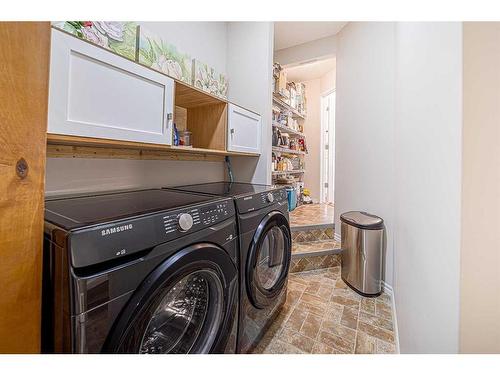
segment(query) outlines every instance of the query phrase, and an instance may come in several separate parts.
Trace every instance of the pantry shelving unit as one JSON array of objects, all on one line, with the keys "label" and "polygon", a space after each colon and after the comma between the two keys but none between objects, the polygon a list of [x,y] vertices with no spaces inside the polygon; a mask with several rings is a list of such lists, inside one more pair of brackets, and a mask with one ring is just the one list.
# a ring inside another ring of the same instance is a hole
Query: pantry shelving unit
[{"label": "pantry shelving unit", "polygon": [[[283,170],[278,170],[272,171],[271,176],[273,183],[278,183],[280,178],[287,177],[293,177],[298,182],[303,181],[304,173],[307,171],[303,168],[304,164],[303,159],[307,152],[296,149],[291,149],[281,146],[272,146],[272,152],[273,156],[290,158],[291,159],[301,158],[302,159],[299,163],[301,169]],[[299,124],[305,120],[305,113],[300,112],[285,101],[285,99],[279,93],[273,93],[273,112],[285,113],[299,123]],[[298,143],[299,138],[305,140],[306,137],[304,133],[281,122],[275,121],[275,116],[273,116],[272,127],[273,125],[273,132],[278,129],[281,134],[286,133],[291,139],[294,139]]]}]

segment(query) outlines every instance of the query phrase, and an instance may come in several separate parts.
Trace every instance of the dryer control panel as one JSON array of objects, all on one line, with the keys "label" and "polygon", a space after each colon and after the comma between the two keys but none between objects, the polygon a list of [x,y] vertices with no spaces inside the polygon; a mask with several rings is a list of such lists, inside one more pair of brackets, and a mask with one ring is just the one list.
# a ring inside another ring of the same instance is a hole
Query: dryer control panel
[{"label": "dryer control panel", "polygon": [[271,189],[267,191],[252,195],[237,198],[236,203],[237,208],[239,213],[245,213],[254,211],[274,204],[279,203],[284,204],[287,200],[287,193],[285,188],[278,188],[274,189]]}]

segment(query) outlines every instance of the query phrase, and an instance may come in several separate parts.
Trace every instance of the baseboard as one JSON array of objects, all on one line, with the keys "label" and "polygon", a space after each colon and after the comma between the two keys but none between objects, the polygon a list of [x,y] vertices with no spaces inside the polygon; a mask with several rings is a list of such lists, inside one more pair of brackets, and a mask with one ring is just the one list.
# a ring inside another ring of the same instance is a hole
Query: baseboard
[{"label": "baseboard", "polygon": [[341,238],[340,234],[335,232],[334,235],[334,240],[338,242],[341,242]]},{"label": "baseboard", "polygon": [[395,299],[394,291],[393,287],[384,281],[383,283],[383,287],[386,294],[390,295],[391,299],[392,309],[394,328],[395,341],[396,351],[397,354],[400,354],[400,348],[399,339],[398,326],[396,310]]},{"label": "baseboard", "polygon": [[384,281],[382,281],[383,285],[384,291],[392,297],[394,295],[392,286],[386,282]]}]

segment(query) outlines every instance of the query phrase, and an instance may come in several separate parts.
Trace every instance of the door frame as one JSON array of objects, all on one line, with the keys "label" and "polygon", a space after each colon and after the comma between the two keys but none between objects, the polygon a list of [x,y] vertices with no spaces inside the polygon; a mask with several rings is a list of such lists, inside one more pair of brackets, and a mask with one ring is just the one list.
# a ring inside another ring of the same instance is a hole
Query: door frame
[{"label": "door frame", "polygon": [[0,46],[3,52],[0,79],[0,89],[3,94],[0,109],[0,118],[2,133],[2,141],[0,145],[0,181],[1,207],[0,224],[0,246],[2,257],[0,264],[0,284],[8,286],[0,294],[0,353],[39,353],[41,348],[41,312],[42,266],[46,148],[48,89],[49,82],[50,22],[0,22]]},{"label": "door frame", "polygon": [[[335,164],[335,116],[336,90],[332,89],[321,94],[320,119],[321,119],[320,156],[320,203],[334,203]],[[324,174],[325,162],[324,164],[325,156],[325,140],[324,136],[327,126],[329,131],[329,144],[330,146],[328,150],[329,170],[328,177],[329,175],[329,181],[325,181]],[[324,102],[329,99],[331,95],[334,95],[333,100],[333,116],[330,122],[325,118],[325,114],[323,110]],[[328,202],[325,201],[324,186],[325,182],[329,182],[328,189]]]}]

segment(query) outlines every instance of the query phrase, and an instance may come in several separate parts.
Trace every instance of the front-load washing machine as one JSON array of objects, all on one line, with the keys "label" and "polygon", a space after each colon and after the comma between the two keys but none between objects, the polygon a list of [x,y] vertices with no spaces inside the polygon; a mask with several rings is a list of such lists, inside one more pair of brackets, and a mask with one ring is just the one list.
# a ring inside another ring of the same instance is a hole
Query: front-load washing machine
[{"label": "front-load washing machine", "polygon": [[286,291],[291,255],[291,234],[289,222],[287,195],[285,188],[281,187],[243,183],[218,182],[176,187],[170,189],[175,189],[221,197],[233,197],[237,213],[239,244],[240,300],[240,306],[237,351],[241,353],[248,353],[255,347],[286,301]]},{"label": "front-load washing machine", "polygon": [[231,199],[218,198],[157,189],[143,190],[50,200],[46,200],[45,217],[42,342],[43,352],[85,353],[233,353],[236,349],[238,303],[237,234],[234,205]]}]

